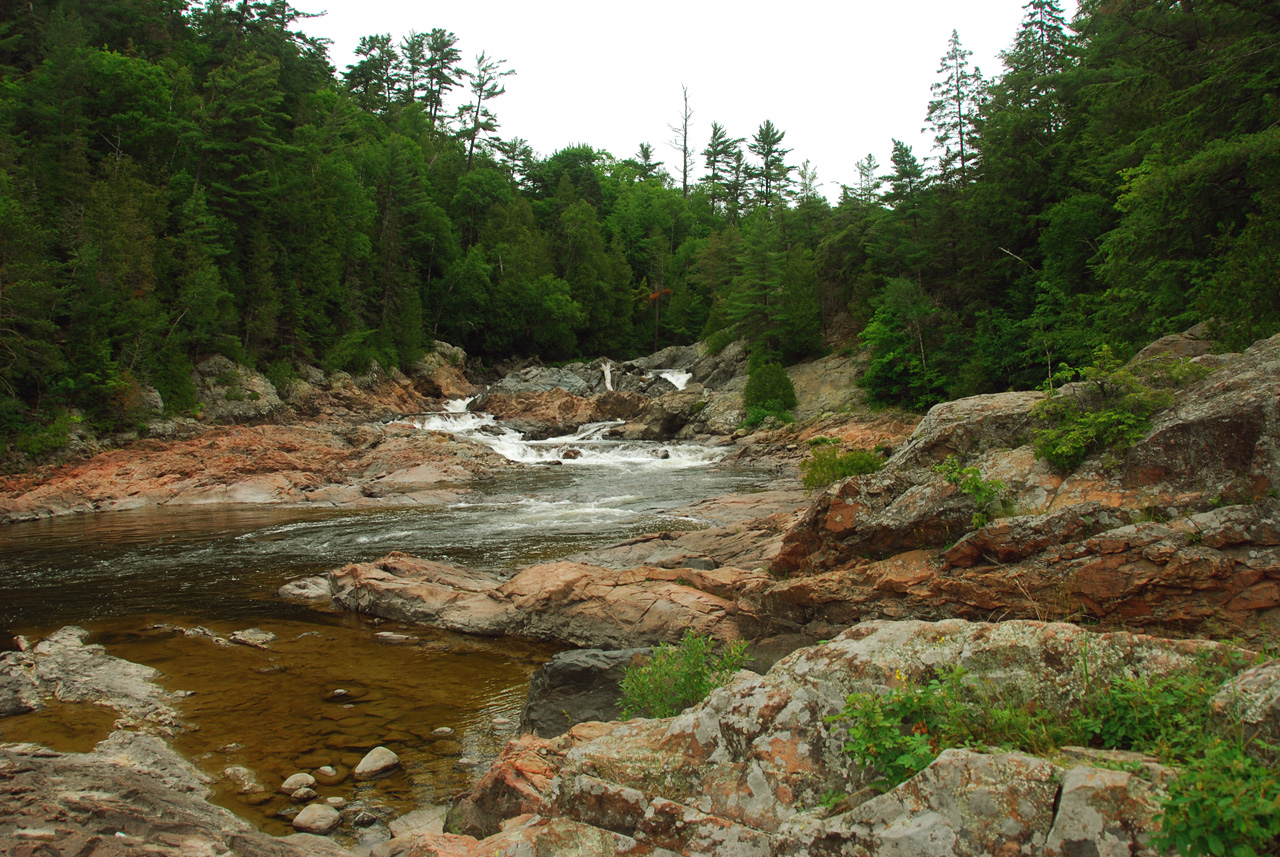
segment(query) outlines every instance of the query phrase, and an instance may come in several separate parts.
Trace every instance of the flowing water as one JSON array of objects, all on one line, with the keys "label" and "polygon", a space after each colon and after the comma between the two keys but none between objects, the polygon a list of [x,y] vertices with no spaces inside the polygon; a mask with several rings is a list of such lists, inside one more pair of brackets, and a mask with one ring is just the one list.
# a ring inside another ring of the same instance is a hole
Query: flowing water
[{"label": "flowing water", "polygon": [[[443,800],[472,784],[478,772],[467,761],[486,761],[513,734],[530,675],[557,647],[532,641],[481,639],[388,623],[283,601],[274,592],[285,581],[400,550],[428,558],[483,569],[504,569],[557,558],[647,532],[696,529],[703,523],[672,510],[695,499],[767,488],[767,473],[718,465],[719,451],[703,446],[603,441],[610,423],[590,426],[569,437],[529,443],[459,403],[449,413],[421,420],[422,430],[446,430],[482,441],[509,458],[532,466],[478,481],[466,502],[440,507],[369,511],[210,507],[163,508],[41,521],[0,527],[0,641],[19,633],[35,638],[68,623],[86,626],[111,654],[158,668],[167,689],[191,692],[178,706],[194,728],[176,737],[174,745],[216,778],[230,764],[250,768],[269,793],[292,772],[333,765],[337,782],[317,786],[319,792],[386,808],[390,815]],[[0,741],[36,740],[66,751],[86,751],[110,729],[111,717],[92,707],[60,705],[40,713],[0,721]],[[290,806],[286,796],[240,795],[220,780],[215,799],[275,834],[291,832],[280,812]],[[404,770],[388,779],[356,784],[346,775],[365,751],[382,743],[401,755]],[[268,650],[218,644],[211,636],[176,631],[200,627],[226,639],[234,631],[256,626],[277,636]],[[384,645],[374,633],[391,630],[416,638],[404,645]],[[441,727],[454,730],[447,738],[432,734]]]}]

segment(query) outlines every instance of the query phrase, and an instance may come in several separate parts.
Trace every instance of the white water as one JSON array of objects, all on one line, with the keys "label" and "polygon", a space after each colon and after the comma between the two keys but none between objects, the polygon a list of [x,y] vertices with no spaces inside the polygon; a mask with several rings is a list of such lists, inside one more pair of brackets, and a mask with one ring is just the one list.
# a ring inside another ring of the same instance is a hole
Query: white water
[{"label": "white water", "polygon": [[680,391],[684,390],[692,376],[691,372],[673,369],[661,369],[659,370],[654,370],[654,374],[670,382]]},{"label": "white water", "polygon": [[725,456],[725,449],[694,444],[610,440],[603,438],[606,432],[624,421],[599,422],[583,425],[574,434],[533,441],[525,439],[519,432],[500,426],[492,415],[466,411],[470,398],[447,401],[444,413],[425,417],[410,424],[424,431],[440,431],[483,444],[509,460],[527,464],[538,464],[557,460],[568,466],[589,466],[641,470],[677,470],[713,464]]},{"label": "white water", "polygon": [[606,361],[603,365],[603,371],[606,389],[606,390],[611,391],[613,390],[611,375],[611,364]]}]

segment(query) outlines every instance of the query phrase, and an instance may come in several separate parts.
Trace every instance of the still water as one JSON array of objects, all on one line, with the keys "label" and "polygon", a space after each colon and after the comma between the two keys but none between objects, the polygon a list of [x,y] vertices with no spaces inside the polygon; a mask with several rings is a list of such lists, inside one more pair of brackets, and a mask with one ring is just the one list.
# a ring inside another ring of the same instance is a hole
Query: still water
[{"label": "still water", "polygon": [[[156,509],[41,521],[0,527],[0,648],[16,633],[36,638],[66,624],[84,625],[114,655],[156,667],[169,690],[193,692],[176,704],[192,728],[176,737],[174,745],[216,779],[216,799],[272,834],[292,832],[279,812],[290,806],[286,796],[239,795],[220,775],[230,765],[249,767],[269,794],[292,772],[332,765],[338,782],[318,785],[320,795],[359,800],[389,816],[443,801],[469,786],[515,728],[531,674],[557,647],[532,641],[474,638],[387,623],[280,600],[274,592],[285,581],[400,550],[436,560],[485,569],[506,569],[562,557],[646,532],[696,529],[704,523],[680,513],[677,507],[701,498],[766,489],[770,476],[762,471],[718,465],[719,451],[703,447],[603,441],[598,425],[566,438],[528,444],[475,415],[459,413],[420,427],[475,436],[512,459],[532,466],[476,482],[466,501],[446,507],[369,511],[221,507]],[[85,751],[107,734],[112,719],[93,707],[53,706],[48,712],[0,721],[0,741],[36,740],[66,751]],[[399,753],[404,769],[385,780],[356,784],[346,775],[365,752],[380,743]],[[198,626],[223,637],[253,626],[277,635],[269,650],[219,645],[210,637],[176,632]],[[416,638],[405,646],[380,644],[374,633],[390,629]],[[543,464],[573,451],[559,467]],[[431,734],[444,726],[454,732],[446,738]]]}]

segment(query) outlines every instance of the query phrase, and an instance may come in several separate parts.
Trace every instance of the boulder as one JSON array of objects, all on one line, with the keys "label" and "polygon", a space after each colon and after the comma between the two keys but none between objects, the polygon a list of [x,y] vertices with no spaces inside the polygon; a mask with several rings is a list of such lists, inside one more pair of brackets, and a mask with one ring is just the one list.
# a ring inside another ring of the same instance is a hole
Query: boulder
[{"label": "boulder", "polygon": [[640,663],[652,650],[647,647],[620,650],[578,649],[559,653],[531,676],[528,696],[521,713],[520,729],[547,738],[561,734],[580,722],[615,720],[619,714],[620,685],[627,669]]},{"label": "boulder", "polygon": [[629,419],[640,413],[648,400],[637,393],[607,392],[593,398],[587,398],[556,388],[545,391],[522,391],[512,392],[493,387],[469,405],[472,410],[489,413],[509,427],[522,432],[531,439],[542,439],[570,434],[587,423]]},{"label": "boulder", "polygon": [[292,820],[292,826],[298,831],[322,835],[330,833],[338,827],[341,821],[340,813],[332,807],[325,804],[311,804],[300,811]]},{"label": "boulder", "polygon": [[702,400],[703,392],[701,385],[693,384],[680,391],[673,389],[652,400],[637,414],[632,415],[629,422],[610,431],[608,436],[628,440],[665,440],[673,438],[689,421],[698,402]]},{"label": "boulder", "polygon": [[374,779],[386,775],[400,767],[400,759],[395,753],[385,747],[379,746],[368,752],[361,760],[353,771],[353,775],[356,780],[365,780]]},{"label": "boulder", "polygon": [[1272,660],[1249,668],[1224,685],[1212,701],[1211,706],[1215,719],[1230,732],[1241,728],[1250,753],[1265,763],[1274,766],[1280,763],[1280,660]]},{"label": "boulder", "polygon": [[[396,552],[372,563],[352,564],[330,572],[336,607],[386,618],[486,636],[516,635],[599,648],[627,648],[679,640],[686,628],[724,640],[753,637],[764,630],[761,617],[737,602],[737,594],[763,577],[758,573],[724,568],[708,571],[645,568],[618,570],[567,561],[527,567],[511,578],[435,563]],[[713,585],[720,595],[693,586],[700,574],[721,580]]]},{"label": "boulder", "polygon": [[0,718],[8,717],[33,711],[43,707],[38,683],[34,676],[34,663],[31,657],[22,652],[5,652],[0,655]]},{"label": "boulder", "polygon": [[195,365],[193,376],[202,410],[202,420],[212,424],[256,422],[270,418],[286,407],[274,386],[266,377],[250,368],[236,363],[221,355],[214,355]]},{"label": "boulder", "polygon": [[292,794],[300,789],[313,787],[316,783],[316,779],[310,774],[303,772],[297,772],[285,779],[277,791],[283,794]]},{"label": "boulder", "polygon": [[422,396],[437,399],[456,399],[472,395],[476,389],[463,374],[466,363],[466,354],[461,348],[439,341],[435,341],[433,350],[410,367],[408,377],[414,389]]}]

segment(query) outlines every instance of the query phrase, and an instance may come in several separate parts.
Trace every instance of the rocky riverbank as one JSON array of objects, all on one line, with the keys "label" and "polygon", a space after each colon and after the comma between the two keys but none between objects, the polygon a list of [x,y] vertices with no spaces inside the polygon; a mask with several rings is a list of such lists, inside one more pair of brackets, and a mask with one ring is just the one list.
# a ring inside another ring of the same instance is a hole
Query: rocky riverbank
[{"label": "rocky riverbank", "polygon": [[[1171,402],[1127,449],[1102,448],[1065,473],[1035,455],[1040,392],[981,396],[937,406],[923,419],[866,412],[823,386],[851,367],[832,357],[792,374],[819,379],[802,399],[802,421],[743,436],[722,435],[734,458],[772,462],[785,472],[809,454],[811,440],[891,453],[879,472],[841,480],[812,498],[793,488],[697,503],[689,510],[714,524],[705,530],[648,534],[556,562],[485,573],[399,554],[342,567],[283,592],[291,597],[326,597],[342,609],[474,634],[531,636],[607,651],[575,653],[535,682],[524,725],[533,732],[509,743],[472,790],[453,802],[444,832],[408,832],[376,847],[375,857],[517,853],[584,855],[1073,855],[1083,853],[1152,855],[1157,812],[1178,771],[1142,755],[1068,746],[1044,754],[948,749],[919,774],[882,794],[870,786],[873,773],[845,751],[847,725],[837,720],[849,694],[923,686],[959,666],[997,693],[1013,689],[1047,710],[1070,713],[1091,688],[1124,679],[1142,685],[1210,661],[1233,672],[1212,702],[1212,717],[1270,741],[1280,735],[1280,661],[1262,662],[1250,648],[1274,645],[1280,630],[1280,335],[1236,355],[1214,355],[1192,334],[1156,342],[1129,367],[1175,365],[1178,377],[1166,385]],[[649,367],[582,366],[524,373],[488,395],[532,433],[559,433],[615,407],[621,436],[706,437],[707,411],[728,412],[737,375],[709,394],[692,373],[663,393],[655,371],[688,358],[655,355]],[[574,722],[614,714],[608,704],[620,670],[655,643],[676,641],[689,628],[723,640],[748,640],[757,662],[701,704],[672,719]],[[1000,501],[981,502],[941,465],[952,457],[984,482],[1002,485]],[[36,692],[19,682],[11,696],[21,701]]]}]

